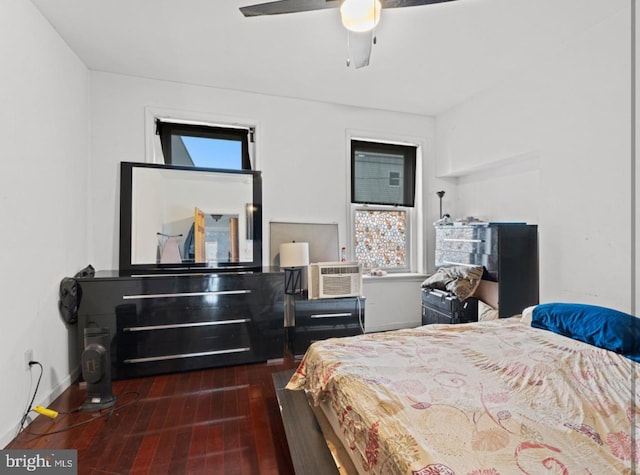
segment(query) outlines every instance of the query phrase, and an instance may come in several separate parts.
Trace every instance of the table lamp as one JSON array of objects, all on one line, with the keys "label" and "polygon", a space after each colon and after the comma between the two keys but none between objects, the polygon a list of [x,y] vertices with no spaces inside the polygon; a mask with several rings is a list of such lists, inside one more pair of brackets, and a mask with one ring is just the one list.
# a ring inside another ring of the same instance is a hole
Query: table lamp
[{"label": "table lamp", "polygon": [[302,267],[309,265],[309,246],[307,242],[292,242],[290,243],[282,243],[279,248],[280,254],[280,267],[285,271],[285,293],[290,295],[302,293]]}]

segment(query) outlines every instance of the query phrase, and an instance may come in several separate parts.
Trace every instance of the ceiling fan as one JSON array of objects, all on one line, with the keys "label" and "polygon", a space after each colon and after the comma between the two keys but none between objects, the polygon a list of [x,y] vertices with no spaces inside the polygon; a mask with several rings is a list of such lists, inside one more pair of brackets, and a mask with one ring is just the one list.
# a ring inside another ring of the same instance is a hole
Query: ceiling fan
[{"label": "ceiling fan", "polygon": [[240,10],[245,17],[294,13],[335,8],[340,8],[341,20],[348,33],[348,41],[349,57],[347,61],[347,66],[353,64],[357,69],[368,65],[372,46],[375,42],[374,29],[380,19],[381,9],[409,7],[449,2],[454,0],[276,0],[269,2],[241,7]]}]

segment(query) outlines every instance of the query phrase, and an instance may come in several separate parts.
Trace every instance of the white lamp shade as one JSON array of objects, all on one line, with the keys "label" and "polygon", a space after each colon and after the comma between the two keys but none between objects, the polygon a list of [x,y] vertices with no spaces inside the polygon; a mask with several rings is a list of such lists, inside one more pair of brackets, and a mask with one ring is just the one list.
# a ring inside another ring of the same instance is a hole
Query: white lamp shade
[{"label": "white lamp shade", "polygon": [[309,244],[306,242],[293,242],[291,243],[284,243],[279,246],[280,258],[280,268],[291,267],[301,267],[309,265]]}]

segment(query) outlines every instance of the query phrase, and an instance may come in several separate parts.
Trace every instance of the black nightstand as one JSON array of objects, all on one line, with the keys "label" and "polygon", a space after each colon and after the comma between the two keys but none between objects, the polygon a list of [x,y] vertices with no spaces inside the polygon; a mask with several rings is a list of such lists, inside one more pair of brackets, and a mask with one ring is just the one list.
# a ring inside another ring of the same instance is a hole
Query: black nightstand
[{"label": "black nightstand", "polygon": [[365,297],[350,297],[308,300],[305,295],[299,295],[293,300],[295,325],[286,329],[289,347],[294,355],[303,355],[311,343],[329,338],[351,336],[364,333],[365,311]]}]

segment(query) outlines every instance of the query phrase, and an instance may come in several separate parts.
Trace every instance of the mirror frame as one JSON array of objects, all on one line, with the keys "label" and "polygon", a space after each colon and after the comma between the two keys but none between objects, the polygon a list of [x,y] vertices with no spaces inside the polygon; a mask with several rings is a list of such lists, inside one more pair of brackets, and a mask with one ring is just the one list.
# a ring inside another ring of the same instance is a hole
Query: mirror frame
[{"label": "mirror frame", "polygon": [[[145,163],[141,162],[120,162],[120,220],[119,253],[119,269],[121,273],[165,271],[182,272],[212,272],[239,271],[258,271],[262,269],[262,187],[261,172],[250,170],[234,170]],[[201,263],[150,263],[136,264],[132,263],[132,223],[133,173],[136,168],[154,168],[168,170],[178,170],[196,173],[219,173],[233,175],[243,174],[252,176],[253,188],[253,219],[252,223],[253,239],[253,248],[252,261],[228,262],[218,262],[216,266],[211,266],[209,262]]]}]

